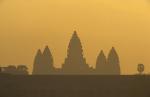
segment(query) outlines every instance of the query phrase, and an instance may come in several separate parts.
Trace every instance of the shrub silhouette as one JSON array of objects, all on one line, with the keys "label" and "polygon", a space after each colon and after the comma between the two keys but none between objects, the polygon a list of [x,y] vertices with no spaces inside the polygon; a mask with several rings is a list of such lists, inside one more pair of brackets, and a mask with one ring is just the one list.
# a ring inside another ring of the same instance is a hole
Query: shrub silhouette
[{"label": "shrub silhouette", "polygon": [[142,64],[138,64],[138,65],[137,69],[140,75],[143,74],[144,70],[144,65]]},{"label": "shrub silhouette", "polygon": [[27,75],[28,75],[28,68],[24,65],[19,65],[17,68],[17,70],[18,74]]},{"label": "shrub silhouette", "polygon": [[9,65],[8,67],[4,67],[2,72],[4,73],[16,75],[28,75],[28,70],[27,66],[23,65],[20,65],[16,67],[17,66]]}]

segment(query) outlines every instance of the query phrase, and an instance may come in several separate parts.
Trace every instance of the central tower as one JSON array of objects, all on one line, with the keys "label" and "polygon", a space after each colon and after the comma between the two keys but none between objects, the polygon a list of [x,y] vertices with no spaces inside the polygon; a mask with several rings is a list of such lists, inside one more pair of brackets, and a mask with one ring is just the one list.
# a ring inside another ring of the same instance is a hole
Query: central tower
[{"label": "central tower", "polygon": [[89,70],[89,67],[87,63],[86,65],[86,61],[83,55],[83,51],[80,39],[79,38],[76,31],[75,30],[70,41],[67,52],[67,58],[65,60],[64,64],[62,66],[63,73],[68,74],[87,74]]}]

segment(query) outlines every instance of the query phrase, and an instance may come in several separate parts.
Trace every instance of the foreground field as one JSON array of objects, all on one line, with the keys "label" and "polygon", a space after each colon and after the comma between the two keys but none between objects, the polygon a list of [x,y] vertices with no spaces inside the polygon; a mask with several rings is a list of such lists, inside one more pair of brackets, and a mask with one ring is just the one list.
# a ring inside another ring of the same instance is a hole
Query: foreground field
[{"label": "foreground field", "polygon": [[1,75],[0,78],[0,97],[150,97],[150,76],[107,76],[89,75],[60,75],[40,76],[19,76]]}]

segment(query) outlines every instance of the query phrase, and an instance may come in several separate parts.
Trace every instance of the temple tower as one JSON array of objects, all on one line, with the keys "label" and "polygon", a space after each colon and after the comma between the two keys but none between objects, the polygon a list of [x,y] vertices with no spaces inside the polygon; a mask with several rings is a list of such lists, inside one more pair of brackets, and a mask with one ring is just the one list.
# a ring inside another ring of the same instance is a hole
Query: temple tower
[{"label": "temple tower", "polygon": [[67,58],[66,58],[64,63],[62,67],[63,73],[68,74],[84,74],[88,73],[89,69],[89,67],[87,63],[86,65],[86,61],[83,55],[83,51],[80,39],[79,38],[76,31],[75,30],[70,41],[67,52]]}]

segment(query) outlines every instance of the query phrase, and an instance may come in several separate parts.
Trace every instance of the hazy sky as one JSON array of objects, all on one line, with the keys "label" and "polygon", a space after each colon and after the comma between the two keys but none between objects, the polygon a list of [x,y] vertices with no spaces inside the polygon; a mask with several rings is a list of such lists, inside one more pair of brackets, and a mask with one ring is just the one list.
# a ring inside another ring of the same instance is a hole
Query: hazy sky
[{"label": "hazy sky", "polygon": [[49,45],[53,54],[56,67],[60,67],[60,66],[64,61],[65,56],[66,58],[67,48],[68,44],[74,30],[77,30],[79,36],[83,45],[84,53],[88,63],[94,66],[96,62],[96,58],[102,48],[107,56],[112,46],[115,47],[120,57],[121,64],[122,74],[132,74],[136,73],[137,65],[139,63],[145,64],[146,68],[146,72],[150,73],[150,2],[147,0],[0,0],[0,62],[1,66],[4,66],[12,64],[26,64],[32,69],[33,60],[36,53],[37,49],[44,49],[44,45]]}]

